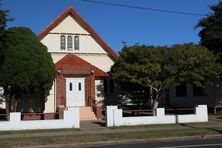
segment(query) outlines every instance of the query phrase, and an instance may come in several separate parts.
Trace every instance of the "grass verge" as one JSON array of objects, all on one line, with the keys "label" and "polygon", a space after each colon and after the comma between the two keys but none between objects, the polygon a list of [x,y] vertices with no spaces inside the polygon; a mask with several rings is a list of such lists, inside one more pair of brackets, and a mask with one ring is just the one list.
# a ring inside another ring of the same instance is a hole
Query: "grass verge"
[{"label": "grass verge", "polygon": [[110,134],[104,134],[84,135],[72,136],[52,137],[37,137],[23,138],[5,139],[1,139],[0,142],[0,147],[18,147],[25,146],[27,147],[39,145],[44,145],[65,144],[76,143],[89,142],[108,141],[121,140],[140,139],[161,138],[179,137],[184,136],[204,135],[208,135],[219,134],[216,131],[208,129],[177,129],[173,130],[169,130],[150,132],[145,131],[139,132],[118,133]]},{"label": "grass verge", "polygon": [[20,134],[35,133],[50,132],[58,132],[63,131],[61,132],[66,131],[80,131],[80,129],[76,128],[66,128],[62,129],[43,129],[29,130],[25,130],[11,131],[0,131],[0,135],[15,134]]}]

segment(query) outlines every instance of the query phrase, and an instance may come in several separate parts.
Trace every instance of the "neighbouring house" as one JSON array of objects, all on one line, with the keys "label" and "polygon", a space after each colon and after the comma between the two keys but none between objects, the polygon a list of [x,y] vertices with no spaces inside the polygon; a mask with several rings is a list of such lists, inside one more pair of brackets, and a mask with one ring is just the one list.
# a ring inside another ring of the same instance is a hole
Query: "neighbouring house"
[{"label": "neighbouring house", "polygon": [[166,92],[165,101],[166,99],[166,105],[176,107],[193,107],[199,104],[206,104],[208,107],[209,108],[213,109],[216,106],[220,104],[221,97],[222,91],[221,93],[221,88],[219,85],[219,84],[215,86],[211,85],[208,85],[204,88],[198,87],[188,84],[183,84],[174,87],[170,87]]},{"label": "neighbouring house", "polygon": [[56,66],[57,73],[56,78],[49,95],[45,103],[45,113],[50,112],[55,112],[66,107],[71,106],[79,106],[86,109],[82,112],[88,112],[85,110],[93,110],[97,117],[101,116],[102,105],[105,98],[104,94],[109,90],[104,90],[104,87],[112,89],[113,86],[103,86],[106,85],[110,85],[109,81],[111,81],[109,77],[109,73],[110,69],[118,55],[95,31],[72,7],[69,7],[43,30],[43,31],[39,33],[39,37],[42,43],[48,48],[48,52],[50,52],[54,62]]}]

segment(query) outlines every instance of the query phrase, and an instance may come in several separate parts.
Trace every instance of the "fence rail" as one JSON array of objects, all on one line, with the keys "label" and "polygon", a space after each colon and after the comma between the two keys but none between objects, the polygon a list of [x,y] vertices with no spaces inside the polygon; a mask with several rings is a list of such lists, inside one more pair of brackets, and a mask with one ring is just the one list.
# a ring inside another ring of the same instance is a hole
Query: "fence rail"
[{"label": "fence rail", "polygon": [[63,119],[63,113],[55,112],[57,113],[21,113],[21,120],[43,120],[48,119],[46,120],[53,119]]},{"label": "fence rail", "polygon": [[[196,108],[166,108],[165,111],[166,114],[187,114],[194,113],[195,109]],[[123,113],[139,114],[148,113],[152,114],[150,113],[152,113],[152,109],[123,109]]]}]

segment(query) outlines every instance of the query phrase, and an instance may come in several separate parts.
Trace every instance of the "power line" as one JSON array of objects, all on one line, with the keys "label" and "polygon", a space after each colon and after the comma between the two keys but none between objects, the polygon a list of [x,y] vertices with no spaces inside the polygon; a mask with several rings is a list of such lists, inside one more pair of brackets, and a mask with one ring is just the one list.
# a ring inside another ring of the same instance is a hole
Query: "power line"
[{"label": "power line", "polygon": [[94,0],[83,0],[81,1],[92,3],[100,4],[104,5],[115,6],[129,8],[138,9],[151,11],[162,12],[167,13],[180,14],[185,15],[200,16],[208,16],[205,14],[195,13],[189,12],[179,11],[175,11],[163,9],[159,9],[146,7],[135,6],[122,4],[117,3],[105,2],[98,1]]}]

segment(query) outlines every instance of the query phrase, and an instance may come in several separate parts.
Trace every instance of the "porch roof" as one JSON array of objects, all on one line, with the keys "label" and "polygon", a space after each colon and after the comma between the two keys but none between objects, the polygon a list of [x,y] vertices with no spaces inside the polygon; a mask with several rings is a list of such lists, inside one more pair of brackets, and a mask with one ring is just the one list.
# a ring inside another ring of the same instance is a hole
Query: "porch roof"
[{"label": "porch roof", "polygon": [[108,77],[109,75],[105,72],[93,65],[84,60],[77,56],[73,54],[68,54],[60,60],[55,64],[57,70],[61,70],[61,73],[64,74],[72,75],[72,74],[76,75],[87,74],[94,73],[95,77]]}]

